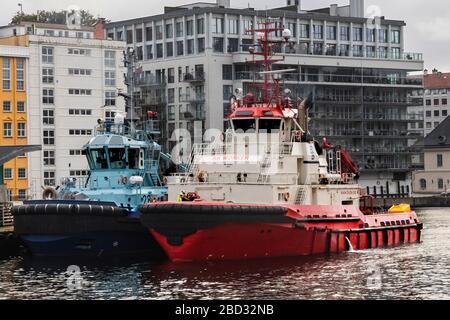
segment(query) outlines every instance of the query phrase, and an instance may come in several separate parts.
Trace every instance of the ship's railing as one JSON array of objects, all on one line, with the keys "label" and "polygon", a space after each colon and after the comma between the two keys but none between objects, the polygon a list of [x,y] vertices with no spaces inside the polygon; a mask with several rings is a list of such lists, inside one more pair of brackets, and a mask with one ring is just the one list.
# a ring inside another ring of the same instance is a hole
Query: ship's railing
[{"label": "ship's railing", "polygon": [[96,137],[98,135],[112,134],[124,136],[138,141],[148,141],[148,137],[143,130],[135,129],[123,124],[117,124],[110,122],[106,122],[95,127],[94,133]]},{"label": "ship's railing", "polygon": [[287,173],[277,173],[268,175],[261,179],[263,175],[257,174],[249,174],[247,177],[242,174],[238,178],[238,173],[233,174],[222,172],[216,172],[212,173],[210,171],[201,183],[196,175],[177,174],[171,175],[168,179],[168,185],[187,185],[192,184],[211,185],[224,184],[247,185],[297,185],[299,177],[297,174]]}]

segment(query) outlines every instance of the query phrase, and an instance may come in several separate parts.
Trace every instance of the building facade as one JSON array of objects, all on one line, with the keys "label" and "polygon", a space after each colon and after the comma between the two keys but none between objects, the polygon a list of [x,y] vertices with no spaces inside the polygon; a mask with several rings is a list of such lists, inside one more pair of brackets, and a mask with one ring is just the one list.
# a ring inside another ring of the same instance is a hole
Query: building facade
[{"label": "building facade", "polygon": [[[224,130],[224,118],[229,114],[229,100],[235,89],[243,88],[245,93],[251,81],[262,81],[260,74],[247,63],[252,57],[247,50],[257,42],[257,37],[247,31],[268,17],[279,19],[276,27],[289,29],[292,35],[289,46],[279,46],[274,49],[285,59],[277,68],[296,70],[285,75],[283,82],[296,94],[303,97],[311,93],[315,98],[315,107],[311,114],[312,133],[319,138],[326,136],[330,141],[348,148],[363,170],[362,183],[371,189],[383,187],[392,190],[399,185],[409,188],[413,157],[418,151],[411,147],[414,143],[408,133],[408,123],[421,116],[407,112],[412,103],[408,98],[412,89],[422,89],[422,79],[408,79],[408,72],[423,70],[422,54],[406,53],[404,40],[405,22],[380,18],[374,28],[372,22],[364,17],[364,0],[352,0],[348,6],[333,6],[305,11],[293,0],[286,7],[259,11],[251,8],[235,9],[230,7],[229,1],[219,1],[215,4],[195,4],[166,9],[163,14],[144,18],[110,23],[106,28],[107,37],[116,40],[122,40],[135,50],[145,78],[153,89],[166,93],[162,99],[148,99],[147,104],[164,112],[166,121],[165,136],[170,140],[165,143],[167,149],[173,147],[174,142],[170,142],[176,129],[184,129],[192,134],[199,128]],[[282,32],[278,31],[275,38],[282,40]]]},{"label": "building facade", "polygon": [[[28,144],[29,137],[28,132],[28,121],[27,112],[28,106],[27,93],[29,85],[27,74],[29,54],[28,48],[16,46],[10,46],[0,45],[0,63],[2,70],[0,74],[0,124],[1,128],[0,139],[0,146],[23,146]],[[12,199],[10,200],[25,200],[28,196],[29,182],[28,159],[25,154],[8,162],[1,166],[3,179],[0,184],[4,183]]]},{"label": "building facade", "polygon": [[425,138],[424,149],[424,158],[425,170],[416,172],[413,175],[413,192],[417,194],[434,195],[441,194],[448,191],[450,188],[450,116],[443,121]]},{"label": "building facade", "polygon": [[125,44],[120,41],[107,40],[97,35],[104,34],[101,23],[93,27],[74,28],[63,25],[56,25],[29,23],[24,23],[18,26],[11,26],[0,29],[0,43],[19,43],[29,49],[30,59],[28,74],[29,86],[28,116],[29,122],[28,131],[29,143],[43,146],[42,151],[29,156],[29,168],[30,190],[32,198],[40,198],[43,186],[58,186],[63,178],[71,177],[75,178],[88,176],[88,165],[81,149],[93,135],[98,119],[112,120],[116,112],[124,112],[124,100],[118,98],[118,91],[126,91],[124,80],[124,69],[122,60]]}]

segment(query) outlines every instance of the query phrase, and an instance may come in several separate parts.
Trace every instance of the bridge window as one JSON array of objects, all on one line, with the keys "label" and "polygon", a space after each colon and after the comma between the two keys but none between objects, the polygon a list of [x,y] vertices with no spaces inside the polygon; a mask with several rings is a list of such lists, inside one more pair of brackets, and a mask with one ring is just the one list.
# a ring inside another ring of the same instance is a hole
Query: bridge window
[{"label": "bridge window", "polygon": [[128,151],[128,155],[129,167],[131,169],[139,169],[139,159],[140,149],[131,149],[131,147]]},{"label": "bridge window", "polygon": [[279,119],[260,119],[259,122],[259,132],[262,133],[266,133],[270,134],[279,133],[280,131],[281,124],[281,120]]},{"label": "bridge window", "polygon": [[256,123],[255,119],[241,119],[239,120],[233,120],[233,124],[235,132],[242,133],[254,133],[256,130]]},{"label": "bridge window", "polygon": [[121,148],[117,148],[119,149],[109,149],[109,155],[111,167],[111,169],[126,169],[127,167],[126,158],[126,154],[125,149]]},{"label": "bridge window", "polygon": [[104,149],[96,149],[91,151],[91,156],[93,165],[93,169],[108,169],[108,164],[105,151]]}]

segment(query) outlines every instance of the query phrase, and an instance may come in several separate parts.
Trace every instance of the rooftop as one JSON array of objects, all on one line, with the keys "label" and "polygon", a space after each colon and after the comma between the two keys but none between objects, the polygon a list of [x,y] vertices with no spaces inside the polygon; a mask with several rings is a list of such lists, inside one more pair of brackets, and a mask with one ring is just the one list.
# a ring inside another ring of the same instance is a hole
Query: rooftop
[{"label": "rooftop", "polygon": [[425,138],[425,143],[424,141],[425,148],[450,148],[450,116],[449,116]]},{"label": "rooftop", "polygon": [[443,89],[450,88],[450,73],[447,73],[435,72],[432,74],[425,74],[424,77],[424,88],[427,89]]}]

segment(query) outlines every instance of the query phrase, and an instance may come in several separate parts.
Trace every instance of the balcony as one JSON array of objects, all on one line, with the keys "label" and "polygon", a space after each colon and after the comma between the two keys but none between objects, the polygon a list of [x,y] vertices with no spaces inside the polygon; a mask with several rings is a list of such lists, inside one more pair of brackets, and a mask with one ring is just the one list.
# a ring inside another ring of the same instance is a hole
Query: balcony
[{"label": "balcony", "polygon": [[184,94],[179,96],[179,101],[183,103],[189,103],[193,105],[196,104],[200,104],[205,102],[205,96],[204,94],[200,94],[188,95]]},{"label": "balcony", "polygon": [[[423,87],[423,79],[413,79],[408,77],[386,76],[372,76],[350,75],[324,74],[289,73],[282,75],[282,81],[289,83],[306,83],[310,82],[317,83],[333,83],[356,84],[361,86],[366,85],[391,86],[412,86]],[[244,72],[236,72],[235,75],[236,80],[241,81],[263,81],[265,76],[258,72],[242,71]]]},{"label": "balcony", "polygon": [[158,96],[152,95],[154,96],[146,96],[142,98],[139,98],[138,101],[139,105],[143,107],[154,106],[159,106],[164,105],[166,104],[166,100],[164,96]]},{"label": "balcony", "polygon": [[166,78],[161,76],[157,77],[157,76],[152,74],[146,75],[136,76],[135,78],[134,85],[138,87],[165,87],[167,83],[167,79]]},{"label": "balcony", "polygon": [[202,71],[194,71],[196,72],[189,73],[185,73],[183,76],[183,81],[189,83],[193,84],[197,84],[204,83],[205,81],[205,73]]}]

